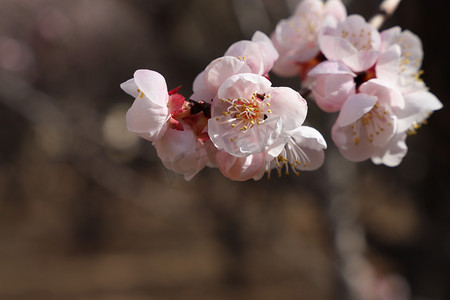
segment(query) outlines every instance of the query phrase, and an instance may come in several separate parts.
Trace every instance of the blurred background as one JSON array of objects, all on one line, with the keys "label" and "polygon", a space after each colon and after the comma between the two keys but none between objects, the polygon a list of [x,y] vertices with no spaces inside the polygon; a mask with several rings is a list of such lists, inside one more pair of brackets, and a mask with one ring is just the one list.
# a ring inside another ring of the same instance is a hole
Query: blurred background
[{"label": "blurred background", "polygon": [[[407,140],[409,152],[401,165],[395,169],[366,163],[353,164],[344,160],[332,145],[329,133],[334,116],[321,113],[313,102],[309,102],[308,122],[325,134],[329,147],[325,166],[314,172],[244,183],[231,182],[214,169],[205,169],[190,182],[164,169],[151,143],[139,139],[126,130],[124,114],[134,100],[118,88],[120,83],[132,77],[134,70],[141,68],[156,70],[165,76],[169,90],[182,84],[181,95],[190,96],[193,78],[213,59],[223,55],[228,46],[241,39],[250,39],[255,29],[270,34],[279,20],[290,15],[298,1],[266,0],[78,0],[0,0],[0,299],[306,299],[433,300],[450,299],[450,133],[448,104],[450,59],[448,0],[403,0],[394,16],[386,22],[384,28],[397,25],[415,32],[422,40],[425,54],[423,78],[432,91],[444,104],[444,109],[432,115],[428,124]],[[349,13],[359,13],[368,18],[377,12],[379,1],[346,1]],[[274,84],[299,88],[298,80],[273,77]]]}]

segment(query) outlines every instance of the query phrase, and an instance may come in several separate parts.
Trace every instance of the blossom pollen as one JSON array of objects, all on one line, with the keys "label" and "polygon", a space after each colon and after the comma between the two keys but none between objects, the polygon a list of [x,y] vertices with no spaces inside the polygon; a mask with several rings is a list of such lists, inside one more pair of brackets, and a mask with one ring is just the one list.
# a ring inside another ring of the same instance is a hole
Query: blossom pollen
[{"label": "blossom pollen", "polygon": [[367,140],[372,144],[375,136],[379,136],[384,131],[387,126],[393,126],[390,113],[383,107],[376,103],[370,111],[365,114],[351,126],[352,130],[352,134],[354,137],[354,142],[357,147],[360,143],[361,139],[360,135],[363,128],[366,134]]},{"label": "blossom pollen", "polygon": [[279,178],[283,173],[284,168],[284,175],[289,175],[291,170],[296,176],[300,175],[299,167],[307,168],[312,166],[311,162],[308,156],[299,145],[298,145],[293,137],[289,137],[288,141],[280,154],[269,163],[266,167],[266,174],[270,180],[271,169],[276,169]]},{"label": "blossom pollen", "polygon": [[249,98],[240,97],[235,99],[221,99],[221,102],[229,104],[223,112],[216,119],[221,124],[227,124],[231,123],[232,128],[238,127],[240,131],[244,133],[256,125],[260,125],[267,118],[267,114],[271,112],[270,109],[265,109],[271,105],[267,102],[268,95],[262,94],[257,94],[256,92]]}]

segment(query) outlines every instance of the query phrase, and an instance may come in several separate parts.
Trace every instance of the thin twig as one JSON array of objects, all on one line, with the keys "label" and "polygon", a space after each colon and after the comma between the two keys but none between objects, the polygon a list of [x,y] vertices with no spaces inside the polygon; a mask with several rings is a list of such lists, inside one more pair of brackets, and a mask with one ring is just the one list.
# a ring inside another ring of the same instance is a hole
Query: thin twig
[{"label": "thin twig", "polygon": [[373,16],[369,22],[372,25],[376,28],[379,29],[386,20],[393,15],[397,8],[401,0],[385,0],[380,4],[379,8],[379,12],[374,16]]}]

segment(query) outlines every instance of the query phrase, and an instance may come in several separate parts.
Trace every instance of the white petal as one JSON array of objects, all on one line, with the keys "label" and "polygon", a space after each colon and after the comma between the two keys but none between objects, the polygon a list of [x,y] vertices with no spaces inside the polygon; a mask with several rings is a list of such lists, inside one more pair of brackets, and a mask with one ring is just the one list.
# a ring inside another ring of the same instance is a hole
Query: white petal
[{"label": "white petal", "polygon": [[356,78],[356,74],[349,69],[346,65],[338,61],[324,61],[311,70],[308,74],[308,76],[315,76],[328,74],[341,75],[348,75]]},{"label": "white petal", "polygon": [[165,132],[167,125],[167,121],[170,117],[169,112],[167,107],[162,107],[155,104],[145,97],[141,99],[138,97],[126,114],[126,121],[128,129],[129,130],[148,140],[153,141],[160,137]]},{"label": "white petal", "polygon": [[242,73],[250,73],[251,71],[250,67],[243,61],[231,56],[227,56],[216,59],[209,64],[205,70],[205,79],[204,77],[205,84],[205,88],[207,88],[210,94],[216,94],[219,88],[225,80],[234,75]]},{"label": "white petal", "polygon": [[332,128],[332,138],[335,144],[338,148],[341,154],[346,158],[351,161],[358,162],[366,160],[370,158],[373,154],[375,150],[375,146],[369,142],[367,138],[360,138],[356,143],[353,134],[353,130],[350,126],[340,127],[336,122]]},{"label": "white petal", "polygon": [[397,83],[400,70],[400,61],[401,49],[399,45],[392,45],[384,52],[379,56],[377,63],[375,67],[377,78],[394,83]]},{"label": "white petal", "polygon": [[261,125],[256,125],[244,132],[242,132],[236,128],[222,126],[222,124],[214,118],[209,119],[208,124],[208,133],[211,140],[219,150],[223,150],[235,156],[242,157],[257,153],[266,151],[271,145],[275,143],[281,132],[282,124],[281,118],[277,116],[266,119]]},{"label": "white petal", "polygon": [[337,125],[341,127],[347,126],[353,123],[359,119],[365,114],[371,110],[377,101],[377,97],[364,94],[356,94],[349,97],[344,103],[341,109],[340,113],[336,122]]},{"label": "white petal", "polygon": [[137,70],[134,74],[135,83],[140,90],[152,102],[160,106],[167,106],[168,100],[169,99],[166,82],[163,76],[157,72],[150,70]]},{"label": "white petal", "polygon": [[256,74],[248,73],[243,73],[245,74],[240,74],[229,77],[220,87],[217,94],[219,99],[226,99],[230,98],[232,99],[243,98],[248,97],[249,98],[256,92],[264,94],[267,89],[271,86],[271,82],[266,78],[262,76]]},{"label": "white petal", "polygon": [[378,149],[375,153],[371,158],[373,163],[378,164],[383,164],[390,167],[394,167],[399,165],[406,154],[408,149],[405,142],[407,135],[404,133],[395,135],[391,140],[385,147]]},{"label": "white petal", "polygon": [[346,57],[349,57],[353,55],[357,54],[357,49],[348,41],[339,37],[331,36],[327,35],[319,36],[319,43],[320,49],[325,56],[329,60],[341,60]]},{"label": "white petal", "polygon": [[280,116],[282,120],[283,131],[287,131],[292,130],[302,125],[306,117],[307,113],[307,105],[306,101],[299,93],[292,89],[287,87],[277,87],[268,89],[268,93],[270,94],[270,102],[272,114]]},{"label": "white petal", "polygon": [[415,123],[419,124],[423,122],[429,115],[433,111],[441,109],[443,106],[437,97],[431,93],[427,91],[421,91],[412,93],[405,96],[405,109],[398,111],[398,115],[399,119],[398,124],[398,131],[403,132],[409,129],[414,126]]},{"label": "white petal", "polygon": [[359,89],[361,93],[364,93],[368,95],[376,96],[378,100],[377,100],[379,104],[385,104],[391,108],[393,107],[402,109],[405,105],[405,100],[401,93],[392,85],[389,82],[375,78],[362,84]]},{"label": "white petal", "polygon": [[121,89],[125,91],[127,93],[135,98],[137,98],[138,97],[140,93],[136,90],[138,90],[138,88],[136,84],[134,78],[133,78],[131,79],[130,79],[120,85]]}]

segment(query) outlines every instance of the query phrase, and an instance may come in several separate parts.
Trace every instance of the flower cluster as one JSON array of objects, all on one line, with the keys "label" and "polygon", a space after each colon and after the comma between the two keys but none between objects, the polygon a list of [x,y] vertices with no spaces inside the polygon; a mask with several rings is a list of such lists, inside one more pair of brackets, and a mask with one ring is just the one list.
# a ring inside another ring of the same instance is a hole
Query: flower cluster
[{"label": "flower cluster", "polygon": [[401,162],[407,151],[405,140],[408,133],[414,133],[432,112],[441,108],[442,104],[427,88],[420,78],[423,53],[420,39],[412,33],[396,27],[380,32],[358,15],[348,15],[340,0],[305,0],[300,2],[294,15],[279,22],[271,38],[258,30],[250,40],[239,41],[230,46],[223,56],[212,61],[193,81],[193,93],[188,100],[178,92],[179,88],[169,91],[164,77],[155,71],[137,70],[133,78],[123,83],[121,88],[136,99],[126,115],[128,129],[153,143],[164,166],[189,180],[205,167],[217,167],[223,175],[233,180],[260,179],[266,172],[269,176],[274,168],[278,174],[292,172],[298,175],[300,170],[315,170],[322,165],[327,144],[317,129],[303,125],[307,114],[307,102],[298,92],[288,87],[273,87],[268,73],[272,71],[281,76],[299,76],[304,86],[311,90],[317,105],[326,112],[340,112],[332,129],[332,139],[345,157],[352,161],[362,161],[370,158],[374,163],[395,166]]},{"label": "flower cluster", "polygon": [[332,139],[341,152],[347,159],[357,162],[370,159],[376,164],[395,166],[399,165],[408,150],[405,141],[408,134],[414,134],[433,111],[442,108],[442,104],[427,88],[420,77],[422,73],[420,69],[423,57],[422,47],[420,39],[409,31],[395,27],[381,32],[358,15],[346,16],[345,8],[340,1],[331,0],[323,4],[321,0],[304,0],[298,7],[296,14],[287,20],[281,21],[272,37],[275,45],[280,51],[279,65],[273,70],[281,76],[298,75],[311,90],[317,105],[325,112],[340,112],[332,128]]}]

